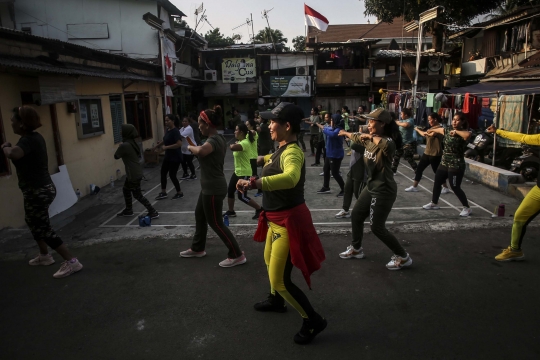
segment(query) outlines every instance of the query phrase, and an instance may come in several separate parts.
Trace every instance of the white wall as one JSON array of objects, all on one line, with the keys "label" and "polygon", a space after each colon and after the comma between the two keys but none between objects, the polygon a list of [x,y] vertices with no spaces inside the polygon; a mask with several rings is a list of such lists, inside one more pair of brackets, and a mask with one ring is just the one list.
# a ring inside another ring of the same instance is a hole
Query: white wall
[{"label": "white wall", "polygon": [[[15,5],[15,12],[16,26],[19,30],[23,27],[31,27],[33,35],[48,37],[92,48],[98,48],[113,53],[125,53],[134,58],[157,58],[159,53],[159,43],[157,32],[144,22],[142,18],[143,14],[149,12],[157,16],[157,1],[133,0],[16,0]],[[67,32],[68,24],[102,24],[107,23],[109,34],[109,39],[91,39],[77,40],[69,39]]]}]

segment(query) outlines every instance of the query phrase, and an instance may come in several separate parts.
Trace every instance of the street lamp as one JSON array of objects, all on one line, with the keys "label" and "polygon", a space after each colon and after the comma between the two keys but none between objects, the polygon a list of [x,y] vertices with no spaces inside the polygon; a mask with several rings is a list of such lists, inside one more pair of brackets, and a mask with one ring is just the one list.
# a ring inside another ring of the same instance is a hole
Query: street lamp
[{"label": "street lamp", "polygon": [[[417,24],[419,29],[418,34],[417,48],[416,69],[415,79],[413,85],[412,91],[413,105],[413,112],[416,113],[416,95],[417,91],[419,70],[421,58],[422,39],[424,24],[425,23],[438,17],[444,11],[444,7],[440,6],[437,6],[426,11],[420,14],[420,18]],[[408,27],[414,30],[416,21],[407,26],[406,28],[407,31],[413,31],[411,30],[407,30]]]}]

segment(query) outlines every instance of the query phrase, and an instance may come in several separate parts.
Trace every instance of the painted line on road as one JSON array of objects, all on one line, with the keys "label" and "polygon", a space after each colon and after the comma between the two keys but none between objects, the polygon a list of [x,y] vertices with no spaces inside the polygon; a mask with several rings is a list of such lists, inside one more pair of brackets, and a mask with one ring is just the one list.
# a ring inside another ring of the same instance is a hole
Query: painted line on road
[{"label": "painted line on road", "polygon": [[[493,214],[493,211],[490,211],[485,208],[482,206],[476,203],[469,199],[467,199],[470,203],[481,209],[485,211],[491,215]],[[434,183],[434,182],[435,181],[430,178],[423,175],[422,177],[425,178]],[[402,164],[400,164],[407,168],[411,170],[411,171],[415,171],[413,169],[406,165]]]}]

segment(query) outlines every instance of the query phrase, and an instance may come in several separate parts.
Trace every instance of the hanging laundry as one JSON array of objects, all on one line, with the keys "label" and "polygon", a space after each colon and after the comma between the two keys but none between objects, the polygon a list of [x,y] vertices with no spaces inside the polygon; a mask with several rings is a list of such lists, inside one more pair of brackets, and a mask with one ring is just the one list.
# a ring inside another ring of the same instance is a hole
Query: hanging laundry
[{"label": "hanging laundry", "polygon": [[460,94],[455,96],[455,108],[460,109],[462,108],[462,95]]},{"label": "hanging laundry", "polygon": [[429,107],[433,107],[434,105],[434,100],[435,94],[433,93],[428,93],[427,95],[426,102],[426,106]]},{"label": "hanging laundry", "polygon": [[[528,108],[526,103],[527,95],[502,95],[500,98],[500,103],[499,116],[496,122],[498,128],[504,129],[508,131],[523,133],[525,121],[528,117]],[[507,147],[520,147],[522,144],[500,137],[499,140],[501,145]]]}]

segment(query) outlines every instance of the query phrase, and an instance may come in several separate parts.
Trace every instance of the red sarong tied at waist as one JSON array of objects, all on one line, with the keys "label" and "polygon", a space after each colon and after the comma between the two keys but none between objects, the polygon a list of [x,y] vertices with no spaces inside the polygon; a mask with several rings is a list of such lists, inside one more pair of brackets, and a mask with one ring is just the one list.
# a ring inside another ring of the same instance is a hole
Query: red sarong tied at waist
[{"label": "red sarong tied at waist", "polygon": [[259,217],[258,226],[253,239],[258,242],[265,242],[269,228],[268,221],[283,227],[287,229],[289,238],[291,259],[293,265],[301,271],[308,285],[311,289],[310,275],[321,267],[321,263],[325,260],[325,254],[319,237],[315,229],[309,209],[305,203],[287,210],[267,212],[262,211]]}]

